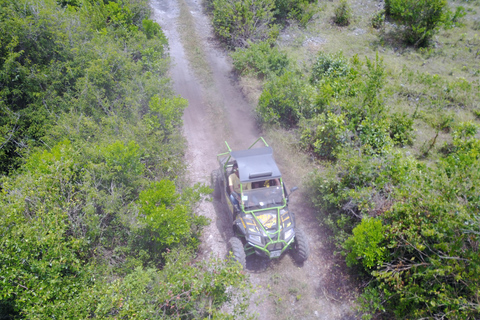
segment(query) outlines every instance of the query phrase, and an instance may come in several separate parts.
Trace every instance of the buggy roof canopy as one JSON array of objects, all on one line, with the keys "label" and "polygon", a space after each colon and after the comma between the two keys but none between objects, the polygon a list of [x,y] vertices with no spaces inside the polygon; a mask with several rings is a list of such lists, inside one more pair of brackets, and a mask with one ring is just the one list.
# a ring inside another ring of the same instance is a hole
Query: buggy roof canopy
[{"label": "buggy roof canopy", "polygon": [[239,170],[239,178],[242,183],[280,178],[281,174],[273,157],[273,149],[270,147],[264,147],[260,148],[256,148],[238,151],[233,151],[229,154],[237,161]]}]

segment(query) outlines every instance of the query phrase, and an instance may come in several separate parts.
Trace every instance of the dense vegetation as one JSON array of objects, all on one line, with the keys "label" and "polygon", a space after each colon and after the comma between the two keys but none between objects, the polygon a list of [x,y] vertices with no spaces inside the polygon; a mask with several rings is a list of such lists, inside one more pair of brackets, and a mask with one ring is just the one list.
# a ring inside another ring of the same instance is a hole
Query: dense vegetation
[{"label": "dense vegetation", "polygon": [[236,266],[228,261],[192,262],[201,230],[208,221],[194,213],[195,205],[210,189],[199,185],[188,187],[183,180],[183,140],[178,131],[186,101],[174,95],[165,73],[168,67],[167,42],[159,25],[148,19],[149,11],[147,0],[102,1],[90,0],[64,1],[0,0],[0,216],[0,313],[3,319],[75,319],[118,317],[143,319],[166,317],[193,319],[222,314],[217,310],[235,295],[243,277]]},{"label": "dense vegetation", "polygon": [[[304,59],[301,66],[270,36],[249,36],[240,43],[223,38],[228,43],[240,46],[231,54],[237,71],[246,77],[257,77],[263,80],[262,89],[257,108],[258,117],[265,127],[281,127],[297,137],[298,143],[324,170],[311,176],[309,184],[313,204],[317,207],[323,224],[332,230],[332,242],[345,257],[346,263],[364,279],[366,286],[360,300],[364,317],[443,319],[471,319],[480,317],[480,284],[480,157],[479,122],[480,84],[478,80],[478,36],[474,36],[452,54],[446,48],[458,46],[472,30],[478,30],[478,0],[467,8],[442,0],[404,1],[385,1],[385,7],[371,17],[371,26],[378,29],[378,42],[372,42],[377,50],[376,55],[364,58],[353,54],[348,56],[339,51],[329,53],[319,50],[314,60]],[[462,66],[464,76],[451,77],[448,73],[416,71],[406,63],[401,67],[389,66],[385,49],[395,52],[399,47],[408,52],[417,50],[426,65],[435,56]],[[343,0],[332,4],[331,24],[345,26],[355,22],[353,5]],[[442,29],[447,30],[444,40],[458,32],[460,40],[447,45],[434,38]],[[463,19],[468,13],[477,17],[467,26]],[[219,34],[218,26],[215,19],[213,24]],[[477,68],[469,71],[469,64]],[[463,28],[461,36],[457,28]]]},{"label": "dense vegetation", "polygon": [[249,41],[257,41],[274,40],[278,35],[280,25],[285,25],[288,19],[295,19],[304,25],[312,18],[315,13],[317,0],[214,0],[207,0],[207,6],[211,9],[212,15],[212,22],[215,32],[219,38],[227,44],[233,47],[249,47]]}]

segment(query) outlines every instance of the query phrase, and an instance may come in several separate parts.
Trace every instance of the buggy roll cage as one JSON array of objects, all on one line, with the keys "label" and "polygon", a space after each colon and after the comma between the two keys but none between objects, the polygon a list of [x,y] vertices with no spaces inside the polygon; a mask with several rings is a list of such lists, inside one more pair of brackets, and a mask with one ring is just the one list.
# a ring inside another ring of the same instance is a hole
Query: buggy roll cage
[{"label": "buggy roll cage", "polygon": [[[234,163],[232,159],[237,162],[239,169],[240,191],[243,195],[243,183],[250,183],[258,182],[262,181],[278,179],[282,192],[284,200],[282,207],[286,206],[288,199],[288,194],[283,181],[282,176],[274,159],[273,158],[273,150],[264,139],[263,137],[260,137],[245,150],[237,151],[232,150],[226,141],[224,141],[229,151],[217,155],[217,158],[223,169],[222,171],[227,173],[226,179],[232,173],[230,169],[233,167]],[[253,148],[260,141],[264,144],[259,148]],[[267,210],[268,209],[258,210],[259,211]],[[243,203],[239,204],[244,208],[243,207]]]}]

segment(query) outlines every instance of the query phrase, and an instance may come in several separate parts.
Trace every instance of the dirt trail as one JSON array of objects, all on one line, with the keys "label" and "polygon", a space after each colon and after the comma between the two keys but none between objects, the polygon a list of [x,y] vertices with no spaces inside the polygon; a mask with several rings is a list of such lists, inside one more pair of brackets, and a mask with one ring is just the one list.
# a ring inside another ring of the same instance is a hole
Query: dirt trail
[{"label": "dirt trail", "polygon": [[[169,41],[172,64],[170,71],[176,93],[187,99],[190,103],[184,114],[184,132],[188,145],[187,160],[192,184],[198,182],[209,183],[211,171],[217,167],[215,154],[225,151],[224,140],[227,140],[233,149],[245,148],[261,135],[255,124],[252,108],[243,97],[232,76],[232,68],[227,55],[218,45],[214,39],[208,18],[204,13],[200,0],[151,0],[154,18],[161,26]],[[350,289],[338,267],[331,251],[325,247],[325,232],[319,228],[312,210],[302,206],[304,196],[301,191],[292,198],[291,208],[297,208],[297,221],[307,234],[311,248],[311,256],[303,266],[297,266],[288,255],[271,262],[256,258],[247,260],[247,267],[251,281],[258,290],[252,298],[250,311],[257,314],[258,319],[355,319],[351,310]],[[205,229],[201,249],[201,256],[205,258],[211,256],[222,257],[226,256],[226,243],[232,235],[231,224],[221,204],[207,201],[201,204],[199,211],[203,215],[211,219],[212,223]],[[195,24],[195,31],[201,40],[202,48],[213,82],[206,85],[205,80],[199,81],[190,64],[178,29],[180,16],[181,6],[187,7]],[[288,165],[288,159],[280,160],[280,169],[284,171],[286,180],[301,187],[301,179],[295,172],[283,170],[281,165]]]}]

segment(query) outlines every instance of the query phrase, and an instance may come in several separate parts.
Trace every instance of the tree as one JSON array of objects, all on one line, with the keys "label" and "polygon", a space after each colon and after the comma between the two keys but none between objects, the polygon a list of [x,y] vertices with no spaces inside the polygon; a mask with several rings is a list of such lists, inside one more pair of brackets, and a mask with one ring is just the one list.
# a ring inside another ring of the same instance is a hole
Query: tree
[{"label": "tree", "polygon": [[433,36],[444,23],[445,21],[448,8],[447,7],[447,0],[385,0],[385,12],[388,17],[402,25],[403,25],[403,37],[406,43],[416,46],[423,46],[427,45]]}]

